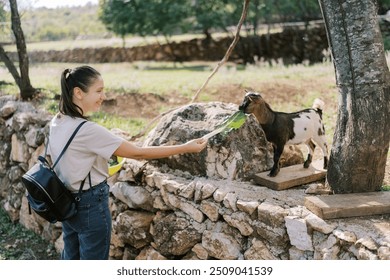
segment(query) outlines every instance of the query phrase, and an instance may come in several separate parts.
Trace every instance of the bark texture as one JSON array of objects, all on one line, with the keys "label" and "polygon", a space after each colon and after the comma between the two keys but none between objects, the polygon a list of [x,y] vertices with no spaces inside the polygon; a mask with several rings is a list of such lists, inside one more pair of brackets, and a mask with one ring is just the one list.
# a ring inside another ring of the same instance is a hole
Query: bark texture
[{"label": "bark texture", "polygon": [[7,68],[9,72],[10,72],[19,88],[20,88],[21,80],[21,78],[19,74],[17,69],[12,61],[5,51],[3,47],[3,46],[0,45],[0,60],[3,61]]},{"label": "bark texture", "polygon": [[31,98],[35,94],[36,90],[32,87],[29,76],[29,60],[23,31],[22,29],[16,0],[9,0],[11,12],[11,16],[12,28],[16,41],[17,48],[19,60],[20,78],[19,82],[16,81],[20,89],[22,99],[27,99]]},{"label": "bark texture", "polygon": [[335,193],[350,193],[376,191],[380,189],[383,181],[390,140],[390,74],[386,61],[382,38],[377,18],[377,9],[375,0],[319,0],[326,26],[328,39],[332,53],[337,85],[339,89],[339,98],[338,117],[336,129],[334,136],[327,176],[327,182]]}]

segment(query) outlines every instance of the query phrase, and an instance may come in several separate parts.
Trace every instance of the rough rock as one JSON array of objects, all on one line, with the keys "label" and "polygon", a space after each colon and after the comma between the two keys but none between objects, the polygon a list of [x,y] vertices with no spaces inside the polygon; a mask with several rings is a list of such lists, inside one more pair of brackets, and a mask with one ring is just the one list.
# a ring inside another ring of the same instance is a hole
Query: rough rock
[{"label": "rough rock", "polygon": [[218,220],[220,216],[219,214],[220,204],[217,203],[209,200],[203,200],[200,205],[200,209],[210,220],[214,222],[218,221]]},{"label": "rough rock", "polygon": [[152,247],[145,247],[141,252],[135,259],[138,260],[167,260],[167,258],[162,255]]},{"label": "rough rock", "polygon": [[238,229],[243,236],[250,236],[253,232],[254,231],[251,225],[251,220],[248,216],[248,215],[242,212],[235,212],[230,215],[223,215],[224,220],[231,226]]},{"label": "rough rock", "polygon": [[132,209],[142,209],[146,210],[151,211],[153,210],[153,206],[152,202],[153,202],[151,195],[145,188],[138,186],[132,186],[127,183],[123,182],[117,182],[111,189],[111,191],[115,197],[116,197],[126,204]]},{"label": "rough rock", "polygon": [[305,217],[306,222],[310,228],[311,228],[317,231],[327,234],[331,233],[335,228],[337,226],[333,225],[335,226],[330,225],[327,223],[325,221],[314,214],[312,213],[311,213]]},{"label": "rough rock", "polygon": [[274,205],[268,202],[264,202],[259,205],[257,209],[258,211],[258,218],[263,222],[269,225],[282,225],[283,222],[284,224],[284,218],[288,215],[288,211],[280,206]]},{"label": "rough rock", "polygon": [[155,215],[151,213],[128,210],[119,214],[113,227],[114,230],[120,239],[123,243],[127,243],[136,248],[141,248],[148,244],[152,241],[152,237],[149,232],[152,221]]},{"label": "rough rock", "polygon": [[250,248],[244,253],[244,258],[247,260],[275,260],[278,258],[275,258],[266,246],[262,241],[255,238],[254,238],[251,243],[252,243]]},{"label": "rough rock", "polygon": [[339,239],[344,241],[348,243],[355,243],[357,239],[356,240],[356,236],[353,232],[343,231],[337,229],[333,231],[333,235],[337,237]]},{"label": "rough rock", "polygon": [[206,249],[199,243],[195,245],[192,249],[192,251],[196,254],[199,259],[203,260],[207,260],[208,258],[208,253]]},{"label": "rough rock", "polygon": [[[199,154],[185,154],[155,161],[155,164],[159,166],[165,164],[171,168],[187,171],[194,175],[228,179],[249,178],[254,174],[267,170],[271,167],[273,159],[266,141],[264,133],[253,117],[249,117],[246,122],[240,129],[234,130],[225,136],[219,134],[211,138],[206,149]],[[238,106],[234,104],[230,104],[214,102],[205,104],[193,104],[182,107],[165,116],[148,136],[144,144],[147,145],[157,145],[180,144],[192,139],[201,137],[214,130],[226,119],[238,110]]]},{"label": "rough rock", "polygon": [[285,219],[287,231],[289,236],[291,245],[295,246],[296,247],[301,250],[306,251],[306,250],[313,251],[312,238],[308,233],[307,225],[305,220],[297,217],[291,216],[286,216]]},{"label": "rough rock", "polygon": [[231,260],[237,259],[241,259],[240,245],[234,238],[226,234],[221,232],[217,232],[205,231],[202,238],[202,245],[208,253],[211,256],[218,259]]},{"label": "rough rock", "polygon": [[178,216],[174,214],[170,214],[164,217],[157,215],[154,220],[153,226],[151,230],[151,235],[155,236],[153,246],[156,249],[162,254],[166,256],[172,255],[176,256],[180,256],[185,254],[192,249],[193,246],[201,241],[202,235],[200,231],[192,224],[186,219]]}]

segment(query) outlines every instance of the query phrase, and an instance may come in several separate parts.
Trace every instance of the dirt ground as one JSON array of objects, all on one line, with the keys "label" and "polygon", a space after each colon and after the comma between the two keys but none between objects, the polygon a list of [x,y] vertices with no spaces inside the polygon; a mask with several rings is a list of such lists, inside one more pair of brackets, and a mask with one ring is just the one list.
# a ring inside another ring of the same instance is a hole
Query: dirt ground
[{"label": "dirt ground", "polygon": [[[190,98],[181,97],[176,91],[171,93],[164,93],[164,97],[155,93],[133,93],[121,94],[107,93],[108,99],[103,103],[102,110],[105,112],[117,115],[123,117],[139,117],[148,119],[152,119],[159,115],[160,108],[174,108],[190,103]],[[254,90],[259,88],[272,108],[272,104],[292,104],[299,108],[299,95],[304,99],[305,93],[315,89],[321,93],[321,98],[325,101],[326,109],[324,112],[336,124],[337,100],[330,95],[328,86],[321,88],[321,84],[327,84],[320,81],[305,80],[298,86],[293,86],[287,83],[265,83],[252,85],[252,89]],[[229,103],[233,103],[239,105],[242,100],[244,93],[244,89],[237,85],[226,85],[216,88],[206,88],[204,92],[207,96],[211,97],[212,101],[217,101]],[[390,185],[390,158],[388,155],[384,181],[383,185]],[[315,157],[322,157],[320,150],[316,148]],[[334,127],[326,129],[333,131]]]}]

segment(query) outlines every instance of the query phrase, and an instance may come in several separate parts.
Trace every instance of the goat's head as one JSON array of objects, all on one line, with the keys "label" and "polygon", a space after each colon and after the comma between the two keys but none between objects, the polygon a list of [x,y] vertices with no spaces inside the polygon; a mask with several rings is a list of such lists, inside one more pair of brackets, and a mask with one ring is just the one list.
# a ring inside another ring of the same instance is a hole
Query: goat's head
[{"label": "goat's head", "polygon": [[265,102],[259,93],[253,92],[246,92],[246,94],[243,101],[239,107],[239,110],[243,111],[244,113],[249,114],[253,113],[255,111],[255,107]]}]

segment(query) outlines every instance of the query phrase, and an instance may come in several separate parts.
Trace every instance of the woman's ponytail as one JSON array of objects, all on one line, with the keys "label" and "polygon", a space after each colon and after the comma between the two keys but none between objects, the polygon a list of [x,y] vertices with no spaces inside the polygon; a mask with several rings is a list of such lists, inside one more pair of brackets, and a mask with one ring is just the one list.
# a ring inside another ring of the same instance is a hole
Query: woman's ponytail
[{"label": "woman's ponytail", "polygon": [[75,87],[79,87],[83,92],[88,92],[88,89],[97,78],[100,77],[100,73],[93,68],[89,66],[83,66],[72,69],[66,69],[62,72],[61,77],[61,95],[59,105],[59,110],[62,114],[67,115],[74,117],[87,118],[83,114],[84,112],[80,107],[73,103],[73,93]]}]

